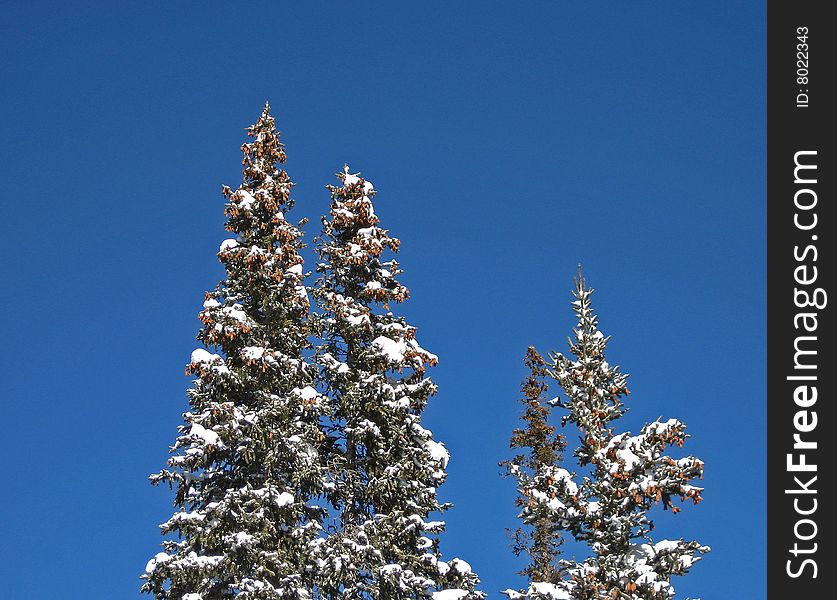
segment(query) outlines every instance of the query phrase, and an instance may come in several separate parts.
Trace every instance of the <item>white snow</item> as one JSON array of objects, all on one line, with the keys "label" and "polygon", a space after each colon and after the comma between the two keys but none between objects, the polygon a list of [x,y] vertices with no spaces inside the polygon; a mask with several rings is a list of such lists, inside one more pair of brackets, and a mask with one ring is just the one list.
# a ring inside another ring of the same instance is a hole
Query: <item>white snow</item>
[{"label": "white snow", "polygon": [[[349,169],[348,165],[345,165],[343,171],[344,176],[343,181],[344,186],[349,186],[357,184],[361,181],[361,177],[357,174],[353,174],[349,173]],[[374,190],[372,183],[368,181],[364,181],[362,188],[365,196]]]},{"label": "white snow", "polygon": [[357,427],[354,429],[359,432],[370,433],[375,436],[379,436],[381,433],[380,428],[373,422],[367,419],[363,419],[359,421]]},{"label": "white snow", "polygon": [[625,463],[625,471],[632,472],[636,465],[641,462],[640,457],[635,454],[630,448],[624,448],[616,451],[616,455],[619,460]]},{"label": "white snow", "polygon": [[201,425],[193,422],[188,436],[194,436],[200,438],[207,444],[216,445],[219,440],[218,434],[211,430],[208,430]]},{"label": "white snow", "polygon": [[302,276],[303,272],[303,267],[301,263],[300,263],[290,267],[287,271],[287,272],[292,274],[293,275]]},{"label": "white snow", "polygon": [[656,553],[665,552],[671,552],[678,549],[680,547],[681,543],[677,541],[667,540],[662,540],[654,544],[654,550]]},{"label": "white snow", "polygon": [[217,358],[218,359],[222,358],[219,355],[211,353],[206,350],[202,348],[199,348],[194,350],[191,354],[191,363],[195,364],[208,363],[213,364]]},{"label": "white snow", "polygon": [[202,513],[198,511],[192,512],[181,511],[174,514],[171,521],[181,523],[197,523],[205,521],[206,516]]},{"label": "white snow", "polygon": [[397,564],[388,564],[383,566],[379,568],[380,573],[385,574],[391,574],[399,572],[403,570],[401,566]]},{"label": "white snow", "polygon": [[236,532],[234,535],[230,536],[231,545],[231,549],[234,550],[251,545],[255,538],[251,534],[244,532]]},{"label": "white snow", "polygon": [[281,507],[293,504],[295,499],[294,495],[288,492],[281,492],[276,499],[277,506]]},{"label": "white snow", "polygon": [[359,315],[348,315],[344,318],[351,326],[356,327],[361,325],[370,323],[369,315],[365,314],[361,314]]},{"label": "white snow", "polygon": [[567,508],[565,504],[557,498],[549,498],[547,501],[547,505],[551,510],[556,511],[562,511]]},{"label": "white snow", "polygon": [[151,573],[155,570],[156,566],[160,564],[164,564],[174,558],[170,555],[164,552],[160,552],[153,557],[147,564],[145,570],[146,573]]},{"label": "white snow", "polygon": [[571,496],[577,495],[578,491],[578,486],[573,480],[572,474],[564,468],[558,468],[553,471],[552,475],[555,480],[563,482],[566,490]]},{"label": "white snow", "polygon": [[461,574],[468,574],[472,572],[472,568],[470,564],[463,560],[458,558],[454,558],[449,561],[449,566],[456,571]]},{"label": "white snow", "polygon": [[249,192],[247,190],[239,189],[236,193],[239,208],[249,209],[256,200],[254,196]]},{"label": "white snow", "polygon": [[220,244],[219,252],[224,252],[235,248],[239,246],[239,242],[235,239],[226,239]]},{"label": "white snow", "polygon": [[450,455],[444,446],[444,445],[431,439],[426,441],[424,445],[430,454],[432,459],[440,465],[441,469],[445,469],[449,461]]},{"label": "white snow", "polygon": [[204,309],[209,309],[218,307],[222,304],[216,300],[212,298],[208,298],[210,299],[205,300],[203,304]]},{"label": "white snow", "polygon": [[399,362],[403,361],[406,350],[406,345],[404,341],[396,341],[384,336],[378,336],[372,343],[373,346],[378,349],[380,353],[386,355],[390,362]]},{"label": "white snow", "polygon": [[265,352],[265,348],[256,346],[248,346],[241,349],[242,357],[246,360],[258,360],[264,357]]},{"label": "white snow", "polygon": [[303,400],[310,400],[317,397],[317,392],[312,386],[307,386],[303,388],[294,388],[293,393],[300,397]]},{"label": "white snow", "polygon": [[458,589],[448,589],[440,591],[433,592],[432,596],[432,600],[460,600],[467,597],[468,593],[466,590]]},{"label": "white snow", "polygon": [[418,354],[424,355],[424,360],[433,363],[438,363],[438,356],[426,350],[420,346],[417,340],[413,339],[408,342],[409,346],[413,348],[416,352]]},{"label": "white snow", "polygon": [[556,585],[544,582],[532,582],[529,589],[530,593],[534,592],[552,600],[571,600],[572,598],[569,593],[569,592],[556,586]]},{"label": "white snow", "polygon": [[325,353],[322,357],[322,362],[326,368],[336,371],[339,374],[344,373],[349,371],[349,367],[347,364],[340,361],[334,357],[329,353]]},{"label": "white snow", "polygon": [[642,433],[646,433],[662,435],[666,433],[671,429],[682,427],[683,425],[679,420],[672,418],[664,422],[658,421],[653,422],[646,425],[645,426]]},{"label": "white snow", "polygon": [[223,313],[227,316],[240,322],[246,322],[246,314],[242,305],[237,303],[231,306],[223,308]]}]

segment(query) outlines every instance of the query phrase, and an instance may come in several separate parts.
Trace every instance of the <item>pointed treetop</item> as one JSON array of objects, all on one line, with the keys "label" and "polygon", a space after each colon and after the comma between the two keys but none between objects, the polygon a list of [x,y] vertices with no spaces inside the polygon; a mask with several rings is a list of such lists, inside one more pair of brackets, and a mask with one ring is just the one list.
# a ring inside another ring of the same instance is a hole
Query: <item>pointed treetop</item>
[{"label": "pointed treetop", "polygon": [[579,261],[577,268],[578,274],[574,281],[577,289],[585,289],[586,285],[586,281],[583,275],[582,263]]},{"label": "pointed treetop", "polygon": [[[262,112],[256,123],[246,128],[248,136],[256,140],[243,144],[241,148],[245,155],[243,162],[245,169],[245,175],[256,180],[263,180],[267,176],[272,176],[276,169],[275,164],[286,162],[286,155],[280,132],[276,128],[276,122],[270,111],[270,104],[266,102]],[[247,172],[253,170],[249,167],[255,167],[256,173]]]},{"label": "pointed treetop", "polygon": [[[344,164],[342,171],[336,174],[337,178],[341,181],[347,193],[342,194],[348,198],[359,196],[361,200],[368,202],[375,197],[376,192],[371,181],[366,180],[362,177],[360,172],[351,174],[349,164]],[[341,188],[334,186],[325,186],[333,192]]]}]

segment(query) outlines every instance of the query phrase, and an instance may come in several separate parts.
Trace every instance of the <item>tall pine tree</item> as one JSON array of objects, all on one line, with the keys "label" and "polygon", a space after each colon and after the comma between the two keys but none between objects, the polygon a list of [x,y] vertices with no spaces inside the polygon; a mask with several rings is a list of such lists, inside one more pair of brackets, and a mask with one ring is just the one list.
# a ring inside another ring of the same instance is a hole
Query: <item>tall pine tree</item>
[{"label": "tall pine tree", "polygon": [[670,580],[672,576],[685,574],[710,549],[696,541],[676,540],[653,541],[650,536],[653,525],[648,513],[657,503],[678,513],[674,498],[700,502],[702,489],[690,483],[696,478],[702,477],[703,463],[695,457],[673,458],[663,453],[671,446],[682,446],[687,437],[684,424],[677,419],[659,420],[646,424],[637,435],[616,432],[613,423],[624,415],[626,409],[621,399],[627,395],[626,376],[605,360],[604,353],[609,339],[602,334],[591,306],[592,293],[579,270],[572,307],[578,321],[570,346],[571,358],[559,353],[552,354],[549,373],[564,390],[566,398],[553,400],[553,405],[564,411],[562,423],[577,426],[581,440],[573,452],[582,473],[572,473],[558,466],[546,465],[520,491],[527,500],[521,515],[528,524],[550,519],[558,529],[568,532],[576,541],[589,545],[592,556],[582,561],[561,561],[562,578],[551,581],[532,580],[525,592],[506,591],[510,599],[567,600],[670,600],[675,592]]},{"label": "tall pine tree", "polygon": [[[549,422],[550,409],[545,396],[548,390],[546,362],[534,347],[530,346],[527,351],[524,364],[530,371],[521,388],[524,411],[522,418],[524,426],[514,430],[510,443],[511,448],[523,451],[501,465],[506,466],[508,474],[515,478],[520,491],[515,504],[522,509],[530,502],[527,492],[531,487],[533,479],[546,469],[554,467],[562,458],[562,451],[566,444],[563,438]],[[553,519],[547,515],[539,514],[530,517],[524,525],[513,531],[514,549],[515,555],[525,554],[528,558],[528,564],[520,573],[532,581],[556,581],[561,577],[558,563],[559,547],[562,541],[559,528]]]},{"label": "tall pine tree", "polygon": [[190,406],[165,469],[150,478],[154,484],[167,483],[176,490],[175,505],[179,510],[161,527],[164,534],[176,534],[164,542],[164,550],[149,561],[142,590],[160,599],[211,600],[230,598],[303,600],[315,596],[317,571],[312,566],[325,511],[315,503],[325,485],[320,457],[325,438],[320,423],[326,406],[312,385],[316,371],[303,357],[309,333],[309,300],[303,283],[301,227],[285,219],[293,204],[290,178],[278,165],[285,162],[285,152],[267,104],[257,122],[246,131],[251,140],[243,145],[243,182],[234,192],[225,186],[227,229],[236,236],[223,242],[218,254],[227,276],[206,298],[199,316],[204,325],[198,336],[205,347],[194,351],[187,371],[197,376],[189,393]]},{"label": "tall pine tree", "polygon": [[395,277],[401,272],[396,261],[381,259],[385,251],[397,252],[399,241],[379,226],[372,202],[375,192],[372,184],[345,168],[339,176],[342,186],[331,186],[331,208],[317,247],[321,260],[316,296],[321,312],[323,342],[316,353],[327,391],[333,402],[336,461],[335,488],[330,497],[338,510],[337,531],[326,539],[319,550],[324,577],[323,598],[388,600],[415,599],[454,600],[482,598],[474,589],[478,579],[464,560],[442,561],[437,538],[445,524],[429,516],[448,507],[437,500],[436,489],[445,479],[448,452],[421,423],[421,414],[437,387],[424,375],[427,367],[435,364],[438,358],[418,345],[415,328],[389,310],[391,305],[408,299],[409,291]]}]

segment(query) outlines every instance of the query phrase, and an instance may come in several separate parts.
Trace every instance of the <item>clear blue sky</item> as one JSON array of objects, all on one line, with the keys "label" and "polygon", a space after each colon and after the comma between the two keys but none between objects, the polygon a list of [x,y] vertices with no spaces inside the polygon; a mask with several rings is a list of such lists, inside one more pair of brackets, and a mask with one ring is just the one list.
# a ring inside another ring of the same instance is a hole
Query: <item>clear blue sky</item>
[{"label": "clear blue sky", "polygon": [[705,503],[658,518],[658,534],[700,538],[715,550],[678,584],[679,597],[758,598],[765,596],[765,124],[764,5],[752,2],[466,3],[435,3],[386,8],[346,3],[160,3],[38,3],[6,0],[0,22],[0,173],[4,184],[2,284],[5,298],[0,395],[3,416],[0,575],[3,598],[32,600],[138,598],[138,576],[161,540],[156,527],[170,512],[171,496],[145,479],[162,465],[186,404],[184,366],[193,347],[202,292],[213,287],[222,273],[214,255],[224,236],[220,184],[237,185],[243,130],[270,99],[289,153],[287,169],[297,183],[295,216],[310,216],[309,240],[328,201],[324,187],[346,161],[375,183],[381,224],[402,239],[403,280],[414,292],[403,312],[418,326],[421,343],[442,358],[433,375],[441,388],[425,419],[453,456],[441,497],[454,503],[442,552],[469,560],[491,594],[520,582],[503,527],[514,526],[513,483],[497,476],[515,420],[525,347],[563,349],[572,323],[569,291],[578,260],[584,263],[605,333],[614,335],[609,358],[632,374],[628,428],[663,415],[686,421],[693,436],[685,449],[706,460]]}]

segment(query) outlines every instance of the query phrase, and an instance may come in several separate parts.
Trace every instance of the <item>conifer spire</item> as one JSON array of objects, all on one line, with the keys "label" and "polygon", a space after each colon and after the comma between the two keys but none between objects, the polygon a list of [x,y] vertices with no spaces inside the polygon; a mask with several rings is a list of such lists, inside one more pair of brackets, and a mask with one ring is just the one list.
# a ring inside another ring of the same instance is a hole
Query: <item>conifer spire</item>
[{"label": "conifer spire", "polygon": [[548,373],[563,388],[566,398],[553,400],[552,405],[563,410],[562,423],[578,427],[580,440],[573,453],[582,472],[572,473],[564,468],[544,467],[523,493],[531,501],[521,512],[526,523],[548,518],[577,541],[588,545],[592,556],[582,561],[561,560],[562,577],[558,582],[532,580],[525,592],[506,591],[510,598],[586,600],[669,600],[675,595],[670,577],[684,574],[710,549],[696,541],[674,540],[652,541],[650,534],[654,524],[647,514],[657,503],[678,513],[674,498],[700,503],[702,489],[690,483],[703,475],[703,462],[692,456],[676,459],[663,454],[669,446],[682,446],[687,437],[684,424],[677,419],[659,420],[646,424],[636,436],[628,432],[616,433],[613,423],[626,413],[622,400],[628,393],[626,376],[604,359],[609,338],[601,333],[591,302],[592,291],[579,270],[572,306],[578,322],[569,343],[572,359],[560,353],[551,353]]},{"label": "conifer spire", "polygon": [[310,600],[316,587],[312,558],[325,512],[314,500],[325,492],[320,454],[325,438],[319,423],[326,406],[312,385],[316,371],[303,357],[309,332],[307,291],[303,284],[302,232],[285,217],[293,205],[291,179],[278,165],[285,161],[285,151],[267,103],[257,122],[246,130],[250,141],[242,145],[243,183],[234,191],[225,186],[227,229],[236,236],[222,242],[218,255],[227,275],[206,297],[199,318],[204,324],[197,337],[205,346],[194,351],[186,372],[197,376],[189,393],[190,410],[186,413],[166,468],[151,477],[153,484],[166,483],[175,489],[176,513],[161,527],[163,534],[175,535],[163,541],[164,550],[148,562],[142,590],[160,599],[184,600],[255,599]]},{"label": "conifer spire", "polygon": [[324,383],[332,402],[336,456],[335,488],[330,497],[339,511],[335,532],[322,545],[323,574],[331,586],[323,585],[323,595],[330,599],[406,599],[460,600],[482,598],[482,594],[473,590],[478,579],[464,560],[441,560],[438,537],[445,524],[428,516],[449,506],[438,502],[435,489],[445,480],[449,453],[422,424],[421,416],[429,397],[436,393],[436,385],[424,375],[427,368],[437,363],[437,357],[418,345],[416,328],[391,311],[391,306],[407,299],[410,291],[396,279],[401,272],[396,260],[383,260],[384,251],[397,252],[400,242],[381,227],[373,207],[374,186],[346,166],[338,176],[342,186],[330,186],[331,204],[317,248],[321,261],[317,269],[321,275],[315,295],[321,312],[323,342],[316,352]]},{"label": "conifer spire", "polygon": [[[527,350],[524,364],[530,371],[521,388],[524,412],[521,418],[525,426],[514,430],[510,443],[511,448],[525,451],[499,464],[506,467],[509,475],[515,477],[520,492],[515,504],[522,509],[531,502],[529,498],[532,479],[542,472],[557,465],[562,458],[562,451],[566,444],[563,438],[548,421],[550,410],[545,396],[548,390],[546,362],[534,347],[530,346]],[[530,563],[519,573],[534,581],[557,581],[560,577],[558,565],[558,548],[562,541],[557,527],[553,520],[542,514],[532,517],[525,525],[513,531],[513,548],[515,555],[527,554]]]}]

